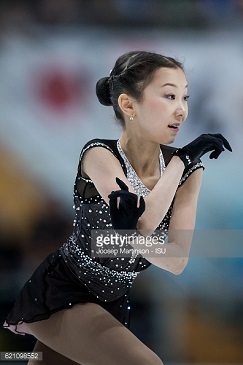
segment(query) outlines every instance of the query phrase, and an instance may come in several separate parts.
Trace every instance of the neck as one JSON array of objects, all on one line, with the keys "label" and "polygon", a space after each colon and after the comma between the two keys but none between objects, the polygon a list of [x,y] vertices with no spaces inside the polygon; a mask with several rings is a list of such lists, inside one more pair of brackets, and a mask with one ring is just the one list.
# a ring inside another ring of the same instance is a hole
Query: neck
[{"label": "neck", "polygon": [[159,159],[160,149],[160,145],[157,143],[149,141],[140,137],[136,139],[136,136],[129,137],[125,130],[121,136],[120,140],[122,148],[126,156],[136,172],[140,177],[147,177],[156,175],[160,174],[160,166]]}]

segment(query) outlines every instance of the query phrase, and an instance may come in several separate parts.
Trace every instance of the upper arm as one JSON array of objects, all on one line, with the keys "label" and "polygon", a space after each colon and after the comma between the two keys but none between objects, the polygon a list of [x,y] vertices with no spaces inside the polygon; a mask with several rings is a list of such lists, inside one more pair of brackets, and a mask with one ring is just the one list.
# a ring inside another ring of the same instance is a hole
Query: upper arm
[{"label": "upper arm", "polygon": [[116,177],[120,178],[128,187],[130,192],[134,192],[132,187],[127,179],[119,161],[112,153],[112,152],[103,147],[97,146],[87,150],[82,157],[81,165],[81,169],[83,176],[84,174],[90,179],[91,179],[97,190],[104,200],[108,203],[109,201],[108,196],[111,192],[120,189],[116,182]]}]

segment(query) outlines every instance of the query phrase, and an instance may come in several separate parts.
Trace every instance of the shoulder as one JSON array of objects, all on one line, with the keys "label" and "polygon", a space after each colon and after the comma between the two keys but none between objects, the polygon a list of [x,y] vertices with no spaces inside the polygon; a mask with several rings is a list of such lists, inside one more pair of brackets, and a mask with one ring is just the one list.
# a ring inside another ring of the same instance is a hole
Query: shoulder
[{"label": "shoulder", "polygon": [[86,151],[96,147],[99,147],[104,148],[108,150],[114,154],[116,154],[117,150],[116,144],[117,146],[117,140],[102,139],[96,138],[87,142],[83,147],[80,154],[80,161]]},{"label": "shoulder", "polygon": [[84,146],[80,154],[79,164],[78,168],[78,172],[81,176],[85,177],[89,176],[90,169],[94,169],[106,171],[108,174],[108,170],[113,170],[118,172],[121,168],[126,175],[126,167],[117,147],[117,140],[95,138],[87,142]]},{"label": "shoulder", "polygon": [[85,152],[90,151],[88,154],[91,159],[105,160],[105,162],[108,162],[113,160],[113,162],[119,163],[122,167],[123,170],[126,171],[126,168],[123,160],[118,150],[117,145],[118,139],[102,139],[96,138],[87,142],[81,150],[79,164],[81,164],[83,159],[84,155],[88,155]]}]

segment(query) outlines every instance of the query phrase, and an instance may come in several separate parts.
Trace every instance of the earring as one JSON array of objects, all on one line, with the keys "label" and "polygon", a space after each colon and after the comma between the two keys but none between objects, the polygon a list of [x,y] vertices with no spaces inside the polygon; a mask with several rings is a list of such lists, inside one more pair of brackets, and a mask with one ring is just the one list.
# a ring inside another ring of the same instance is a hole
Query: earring
[{"label": "earring", "polygon": [[133,115],[132,114],[129,119],[130,119],[131,123],[134,119]]}]

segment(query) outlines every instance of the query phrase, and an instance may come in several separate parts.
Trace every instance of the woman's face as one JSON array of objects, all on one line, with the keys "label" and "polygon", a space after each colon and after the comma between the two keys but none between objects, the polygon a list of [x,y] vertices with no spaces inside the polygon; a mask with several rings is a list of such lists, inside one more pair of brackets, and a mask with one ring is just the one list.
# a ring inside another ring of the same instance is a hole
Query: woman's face
[{"label": "woman's face", "polygon": [[175,69],[165,68],[160,68],[155,73],[151,81],[144,90],[142,100],[135,103],[135,107],[136,117],[133,123],[140,137],[147,140],[168,145],[174,141],[181,125],[188,115],[187,94],[187,81],[184,72],[179,68]]}]

